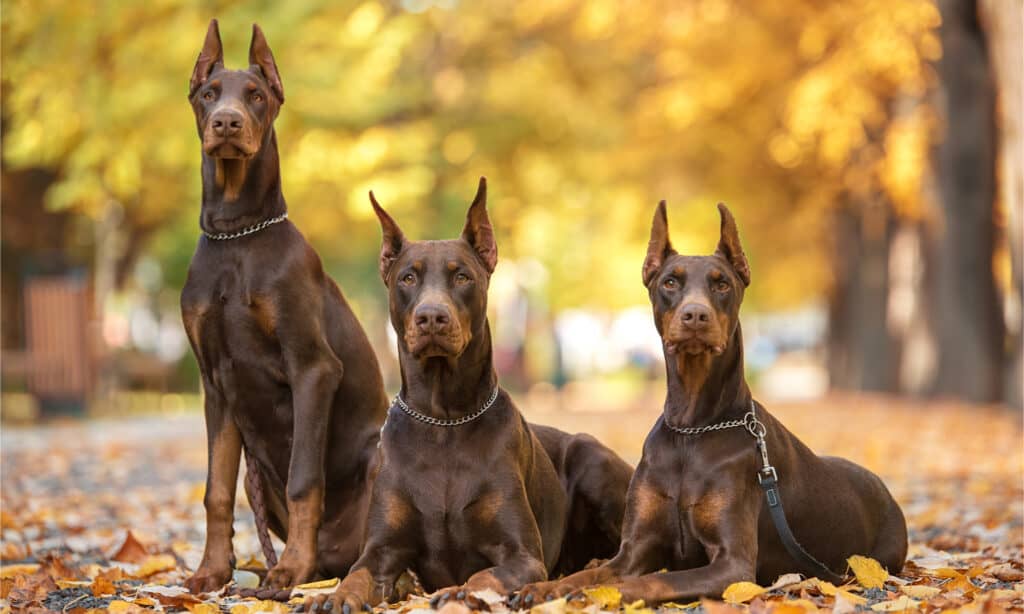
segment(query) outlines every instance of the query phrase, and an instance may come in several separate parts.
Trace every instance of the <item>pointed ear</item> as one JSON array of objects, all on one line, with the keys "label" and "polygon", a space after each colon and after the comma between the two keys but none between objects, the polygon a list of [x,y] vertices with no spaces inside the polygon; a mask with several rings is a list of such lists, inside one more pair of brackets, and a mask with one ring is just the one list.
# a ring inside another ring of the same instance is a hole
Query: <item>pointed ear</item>
[{"label": "pointed ear", "polygon": [[741,246],[736,223],[731,213],[724,203],[719,203],[718,207],[721,218],[721,224],[720,239],[716,253],[728,260],[737,274],[742,280],[745,286],[749,286],[751,279],[750,269],[745,255]]},{"label": "pointed ear", "polygon": [[657,206],[653,220],[647,254],[643,266],[643,281],[645,286],[649,286],[651,282],[663,265],[668,256],[675,253],[670,243],[667,219],[666,201],[662,199]]},{"label": "pointed ear", "polygon": [[272,52],[262,31],[258,25],[254,23],[249,52],[249,63],[259,67],[280,102],[284,102],[283,86],[280,77]]},{"label": "pointed ear", "polygon": [[493,273],[497,262],[497,249],[494,234],[486,209],[487,186],[485,177],[481,177],[476,195],[468,211],[465,225],[462,236],[475,250],[489,272]]},{"label": "pointed ear", "polygon": [[211,19],[203,46],[197,59],[190,82],[189,99],[206,82],[216,66],[223,66],[223,49],[220,36],[218,23],[217,19]]},{"label": "pointed ear", "polygon": [[405,238],[401,230],[391,216],[377,202],[372,191],[369,191],[369,198],[381,225],[382,231],[382,243],[380,257],[379,268],[382,279],[387,283],[390,269],[399,256],[406,242]]}]

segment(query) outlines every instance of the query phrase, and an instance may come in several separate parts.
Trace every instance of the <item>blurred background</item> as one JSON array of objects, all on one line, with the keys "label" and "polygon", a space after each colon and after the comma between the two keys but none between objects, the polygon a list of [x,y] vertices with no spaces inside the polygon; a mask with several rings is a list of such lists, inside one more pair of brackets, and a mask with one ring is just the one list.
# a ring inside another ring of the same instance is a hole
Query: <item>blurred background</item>
[{"label": "blurred background", "polygon": [[411,238],[457,237],[479,176],[487,175],[500,255],[489,301],[500,377],[527,411],[659,409],[663,395],[663,358],[640,275],[654,205],[667,198],[673,243],[683,253],[712,253],[718,239],[717,201],[727,202],[736,216],[754,275],[743,309],[748,374],[761,399],[797,400],[851,391],[1021,407],[1023,149],[1022,140],[1022,6],[1017,0],[862,0],[858,2],[645,1],[573,0],[467,2],[458,0],[233,2],[4,0],[2,10],[2,400],[4,420],[33,421],[51,416],[199,412],[198,371],[181,326],[178,297],[198,235],[200,147],[187,97],[188,81],[210,18],[219,18],[228,67],[244,67],[252,22],[262,25],[277,59],[287,98],[276,125],[288,209],[352,304],[382,358],[390,392],[397,390],[397,374],[377,261],[381,233],[365,195],[371,187]]}]

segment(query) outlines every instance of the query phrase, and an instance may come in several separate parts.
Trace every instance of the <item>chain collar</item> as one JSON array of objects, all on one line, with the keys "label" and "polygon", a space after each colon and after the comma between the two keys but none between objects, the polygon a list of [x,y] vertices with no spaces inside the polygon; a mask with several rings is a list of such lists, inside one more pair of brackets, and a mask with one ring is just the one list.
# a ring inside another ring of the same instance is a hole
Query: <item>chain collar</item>
[{"label": "chain collar", "polygon": [[490,397],[482,407],[478,411],[456,419],[448,420],[444,420],[423,414],[409,407],[401,397],[401,394],[396,395],[394,402],[407,414],[411,417],[421,422],[435,426],[448,427],[453,427],[465,424],[477,419],[485,413],[494,403],[499,393],[499,387],[496,385]]},{"label": "chain collar", "polygon": [[233,233],[211,233],[204,230],[202,231],[205,236],[212,240],[230,240],[256,233],[271,225],[279,223],[287,219],[289,213],[285,212],[278,216],[265,220],[254,225]]},{"label": "chain collar", "polygon": [[677,427],[673,426],[666,421],[662,421],[666,427],[674,432],[683,435],[700,435],[708,432],[740,427],[745,427],[750,434],[756,438],[762,438],[766,432],[764,424],[757,419],[755,411],[755,405],[752,399],[749,411],[741,419],[718,422],[708,425],[697,427]]}]

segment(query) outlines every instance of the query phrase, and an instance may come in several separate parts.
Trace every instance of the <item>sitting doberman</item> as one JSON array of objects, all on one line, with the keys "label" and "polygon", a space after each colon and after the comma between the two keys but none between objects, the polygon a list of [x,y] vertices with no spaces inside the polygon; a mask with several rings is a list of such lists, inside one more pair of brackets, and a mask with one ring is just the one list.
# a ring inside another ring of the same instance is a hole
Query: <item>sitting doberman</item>
[{"label": "sitting doberman", "polygon": [[[882,481],[870,471],[841,458],[817,456],[754,400],[744,377],[743,348],[738,312],[751,275],[734,220],[726,207],[720,204],[721,230],[717,251],[711,256],[682,256],[671,248],[664,201],[655,215],[642,277],[653,306],[655,325],[663,340],[668,386],[665,408],[645,441],[642,458],[630,484],[621,547],[609,563],[554,581],[531,584],[511,599],[512,605],[525,607],[593,585],[611,584],[620,590],[626,603],[640,598],[650,603],[691,600],[704,596],[718,597],[729,584],[746,580],[767,583],[784,573],[795,571],[835,581],[853,553],[871,556],[895,573],[903,567],[907,550],[907,532],[903,514]],[[782,501],[788,504],[788,514],[782,513]]]},{"label": "sitting doberman", "polygon": [[[232,578],[232,530],[237,474],[243,449],[247,460],[246,492],[255,514],[270,568],[265,583],[279,588],[307,581],[317,574],[343,575],[357,558],[368,505],[372,464],[388,404],[378,362],[365,334],[335,283],[324,273],[319,257],[288,218],[281,188],[278,153],[273,122],[284,99],[281,81],[270,49],[260,29],[254,25],[248,70],[226,70],[218,27],[212,20],[191,80],[190,97],[202,145],[202,231],[181,298],[184,325],[199,365],[204,392],[209,464],[205,498],[207,541],[202,563],[186,585],[194,594],[218,589]],[[277,565],[266,525],[287,542]]]},{"label": "sitting doberman", "polygon": [[382,432],[381,463],[373,486],[364,552],[332,597],[311,598],[306,605],[347,613],[403,597],[395,582],[407,569],[414,572],[428,591],[438,590],[432,603],[436,608],[451,600],[482,607],[472,592],[489,588],[503,595],[555,572],[580,570],[592,557],[608,558],[617,548],[631,467],[589,435],[569,435],[553,428],[529,425],[496,380],[486,307],[489,280],[497,262],[496,242],[486,210],[486,182],[482,178],[460,240],[410,241],[370,194],[384,233],[379,269],[389,291],[391,323],[397,333],[402,385]]}]

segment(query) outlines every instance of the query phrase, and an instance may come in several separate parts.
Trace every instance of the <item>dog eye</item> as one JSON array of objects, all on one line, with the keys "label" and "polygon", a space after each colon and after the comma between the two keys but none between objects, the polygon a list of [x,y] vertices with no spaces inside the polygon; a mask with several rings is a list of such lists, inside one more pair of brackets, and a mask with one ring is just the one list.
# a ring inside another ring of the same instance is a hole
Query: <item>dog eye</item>
[{"label": "dog eye", "polygon": [[671,290],[677,288],[678,282],[673,278],[668,278],[662,284],[664,288]]},{"label": "dog eye", "polygon": [[454,278],[456,283],[462,285],[470,282],[471,280],[469,276],[463,273],[457,273]]},{"label": "dog eye", "polygon": [[401,278],[401,282],[405,285],[411,285],[415,284],[417,278],[414,273],[407,273]]},{"label": "dog eye", "polygon": [[715,290],[722,293],[726,292],[730,289],[730,285],[724,281],[719,281],[714,284]]},{"label": "dog eye", "polygon": [[251,100],[256,103],[262,102],[263,100],[263,96],[258,92],[254,92],[251,96]]},{"label": "dog eye", "polygon": [[211,90],[207,90],[203,95],[203,99],[206,101],[210,101],[214,100],[215,96],[214,92]]}]

